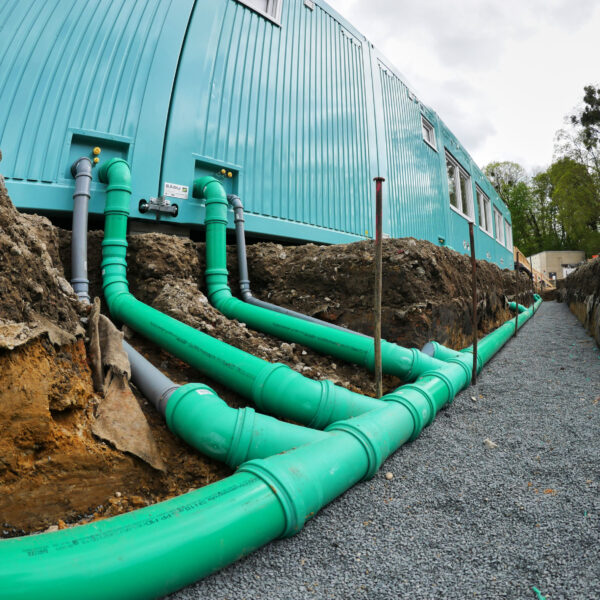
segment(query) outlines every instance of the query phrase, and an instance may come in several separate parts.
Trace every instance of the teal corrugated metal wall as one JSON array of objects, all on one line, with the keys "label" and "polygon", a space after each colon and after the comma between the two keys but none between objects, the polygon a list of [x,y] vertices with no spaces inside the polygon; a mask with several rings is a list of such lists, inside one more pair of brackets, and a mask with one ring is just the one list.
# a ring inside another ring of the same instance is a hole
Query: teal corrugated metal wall
[{"label": "teal corrugated metal wall", "polygon": [[[155,219],[138,211],[139,199],[161,195],[166,182],[189,187],[199,174],[232,173],[223,180],[229,191],[239,193],[247,207],[247,231],[263,235],[327,242],[351,241],[373,236],[373,176],[385,176],[383,233],[393,236],[412,236],[448,245],[463,252],[468,250],[467,220],[450,209],[443,148],[447,148],[472,176],[474,198],[476,182],[510,222],[509,212],[464,149],[435,113],[416,98],[402,78],[367,40],[323,1],[316,0],[313,11],[300,0],[284,0],[279,26],[235,0],[52,0],[4,0],[0,5],[0,146],[5,154],[2,166],[12,198],[21,209],[70,212],[73,181],[68,169],[74,159],[99,145],[104,159],[120,155],[132,162],[132,217]],[[163,221],[192,225],[203,224],[204,206],[190,196],[178,199],[179,216],[162,215]],[[508,250],[477,229],[478,255],[508,267],[512,262]],[[422,140],[421,113],[435,126],[437,152]],[[91,213],[102,213],[105,188],[93,181]]]},{"label": "teal corrugated metal wall", "polygon": [[[192,19],[179,73],[185,73],[176,85],[164,161],[164,180],[187,181],[194,174],[192,156],[199,157],[204,164],[237,166],[235,189],[244,201],[249,217],[249,230],[261,220],[252,220],[252,214],[314,225],[340,232],[363,235],[372,222],[370,153],[368,137],[364,44],[319,6],[310,12],[301,2],[284,2],[281,28],[237,2],[226,0],[212,4],[211,15]],[[190,95],[207,96],[199,104],[191,120],[188,109]],[[200,54],[211,55],[198,76],[196,57]],[[182,152],[189,157],[186,165],[181,164]]]},{"label": "teal corrugated metal wall", "polygon": [[447,197],[444,190],[439,152],[427,145],[422,138],[421,119],[421,109],[418,101],[411,99],[406,85],[386,66],[378,62],[381,81],[387,163],[387,184],[386,191],[390,209],[391,233],[392,237],[402,237],[411,236],[438,243],[438,237],[445,237],[446,225],[446,209]]},{"label": "teal corrugated metal wall", "polygon": [[[177,61],[193,0],[98,0],[91,2],[76,0],[6,0],[1,4],[0,37],[0,145],[4,152],[2,171],[9,178],[8,187],[17,205],[27,208],[59,210],[71,210],[70,194],[63,191],[73,186],[70,167],[74,154],[81,154],[97,144],[103,149],[102,157],[120,155],[129,159],[137,175],[133,182],[134,194],[157,194],[167,115]],[[92,202],[92,212],[101,212],[103,201]],[[37,182],[53,184],[42,188]]]}]

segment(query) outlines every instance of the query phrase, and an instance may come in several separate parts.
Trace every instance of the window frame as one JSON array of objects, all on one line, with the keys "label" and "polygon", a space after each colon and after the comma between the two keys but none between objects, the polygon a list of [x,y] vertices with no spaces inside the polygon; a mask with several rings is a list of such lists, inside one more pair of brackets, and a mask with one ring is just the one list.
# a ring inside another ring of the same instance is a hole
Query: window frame
[{"label": "window frame", "polygon": [[281,18],[283,2],[285,0],[267,0],[267,10],[264,11],[251,4],[252,0],[234,0],[243,5],[250,10],[270,21],[276,25],[281,27]]},{"label": "window frame", "polygon": [[[512,251],[514,249],[512,229],[512,224],[508,222],[508,220],[504,217],[505,237],[505,245],[507,249]],[[510,244],[509,242],[510,239]]]},{"label": "window frame", "polygon": [[[421,113],[422,137],[424,142],[431,148],[437,152],[437,141],[436,137],[435,128],[433,124]],[[430,133],[433,140],[433,143],[425,136],[426,131]]]},{"label": "window frame", "polygon": [[[477,204],[479,212],[479,228],[488,235],[493,238],[492,204],[491,200],[488,195],[484,193],[480,187],[476,184],[476,192]],[[481,223],[482,207],[482,202],[484,211],[486,223],[489,225],[489,228],[482,227]],[[481,197],[481,203],[480,200],[480,195]]]},{"label": "window frame", "polygon": [[466,203],[468,212],[466,213],[451,203],[450,192],[448,197],[450,209],[469,221],[475,222],[475,216],[471,175],[466,171],[454,157],[446,150],[445,154],[446,162],[446,173],[448,178],[448,164],[450,163],[454,170],[453,174],[455,191],[457,195],[458,203],[461,207],[465,204],[463,201],[460,180],[461,175],[467,179],[467,196]]},{"label": "window frame", "polygon": [[[501,211],[495,206],[493,208],[494,219],[495,235],[495,241],[505,247],[505,238],[504,223],[505,219]],[[500,232],[502,239],[499,238]]]}]

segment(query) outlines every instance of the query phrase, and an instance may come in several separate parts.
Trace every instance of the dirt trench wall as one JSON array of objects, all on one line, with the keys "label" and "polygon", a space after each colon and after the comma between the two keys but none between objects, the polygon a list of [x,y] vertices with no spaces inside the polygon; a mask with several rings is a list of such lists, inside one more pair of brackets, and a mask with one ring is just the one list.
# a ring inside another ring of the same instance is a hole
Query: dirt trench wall
[{"label": "dirt trench wall", "polygon": [[[424,241],[408,238],[384,240],[383,262],[382,332],[385,339],[410,347],[420,347],[429,340],[436,340],[457,349],[470,344],[472,332],[471,265],[468,257]],[[373,242],[365,241],[352,244],[325,246],[311,244],[288,246],[272,243],[256,243],[248,246],[248,261],[253,294],[259,298],[370,335],[373,327]],[[166,287],[207,292],[203,276],[205,268],[205,244],[162,234],[136,234],[129,237],[128,260],[128,278],[132,294],[153,305]],[[478,261],[478,327],[481,335],[487,333],[510,317],[505,300],[514,300],[518,290],[520,302],[529,304],[531,296],[531,283],[525,275],[520,275],[517,288],[515,272],[499,268],[485,261]],[[101,294],[100,268],[102,232],[91,232],[88,239],[91,293]],[[236,247],[230,245],[227,254],[230,287],[234,295],[239,296]],[[60,252],[68,277],[69,232],[63,232]]]},{"label": "dirt trench wall", "polygon": [[600,258],[597,258],[579,267],[562,282],[557,294],[560,300],[566,302],[571,310],[600,346]]},{"label": "dirt trench wall", "polygon": [[[139,401],[168,470],[164,473],[156,470],[138,458],[120,450],[91,434],[96,412],[102,396],[94,391],[82,323],[89,310],[79,302],[65,276],[64,264],[70,265],[70,251],[63,261],[66,234],[44,217],[20,214],[11,203],[0,175],[0,538],[107,516],[149,504],[223,478],[231,470],[199,455],[171,434],[160,415],[139,396]],[[199,380],[197,374],[186,370],[186,366],[153,347],[151,359],[177,381]]]}]

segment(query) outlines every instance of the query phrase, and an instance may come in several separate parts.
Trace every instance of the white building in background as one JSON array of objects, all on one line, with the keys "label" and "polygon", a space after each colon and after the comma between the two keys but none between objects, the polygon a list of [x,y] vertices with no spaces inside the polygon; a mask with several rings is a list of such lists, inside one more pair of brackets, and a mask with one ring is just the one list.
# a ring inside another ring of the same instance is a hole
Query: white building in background
[{"label": "white building in background", "polygon": [[585,262],[585,252],[577,250],[560,250],[556,251],[546,251],[535,254],[529,258],[532,268],[538,271],[551,280],[558,280],[563,279],[570,273],[580,264]]}]

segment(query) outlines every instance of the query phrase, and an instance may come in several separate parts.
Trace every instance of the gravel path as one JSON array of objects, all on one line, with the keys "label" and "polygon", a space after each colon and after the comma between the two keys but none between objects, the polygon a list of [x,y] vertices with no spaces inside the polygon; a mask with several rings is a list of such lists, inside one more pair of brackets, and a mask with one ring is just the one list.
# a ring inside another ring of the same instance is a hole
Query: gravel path
[{"label": "gravel path", "polygon": [[[564,304],[544,303],[537,314],[483,371],[477,386],[459,394],[452,406],[440,413],[433,425],[389,459],[373,480],[356,486],[319,513],[301,533],[290,539],[277,541],[224,570],[170,597],[174,599],[287,600],[336,598],[416,600],[484,598],[536,600],[535,585],[548,600],[600,599],[600,351]],[[483,444],[486,437],[498,445],[494,449]],[[387,471],[394,473],[392,481],[384,478]]]}]

